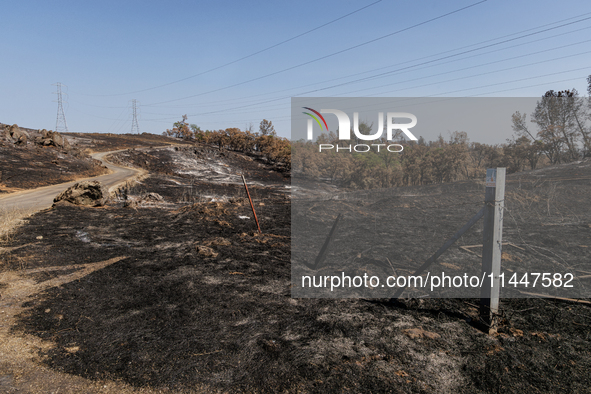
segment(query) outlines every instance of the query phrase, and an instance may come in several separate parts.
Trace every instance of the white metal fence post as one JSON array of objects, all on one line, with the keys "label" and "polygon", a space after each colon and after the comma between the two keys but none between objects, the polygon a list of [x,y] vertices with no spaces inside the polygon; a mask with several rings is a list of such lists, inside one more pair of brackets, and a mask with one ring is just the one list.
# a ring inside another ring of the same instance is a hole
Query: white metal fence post
[{"label": "white metal fence post", "polygon": [[496,330],[496,324],[495,317],[498,311],[500,287],[500,276],[502,245],[502,235],[504,202],[505,180],[506,168],[497,168],[495,169],[487,169],[486,180],[485,205],[483,240],[482,269],[485,278],[481,290],[480,313],[481,320],[490,327],[492,331]]}]

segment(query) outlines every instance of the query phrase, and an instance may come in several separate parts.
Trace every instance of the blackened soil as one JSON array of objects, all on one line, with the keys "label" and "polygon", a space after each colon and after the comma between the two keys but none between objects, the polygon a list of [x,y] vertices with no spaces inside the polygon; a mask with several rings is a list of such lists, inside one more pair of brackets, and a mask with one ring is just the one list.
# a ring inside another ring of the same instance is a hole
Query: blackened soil
[{"label": "blackened soil", "polygon": [[[206,195],[204,182],[195,194],[195,201],[183,203],[187,178],[162,173],[127,191],[131,196],[153,191],[163,195],[166,203],[154,207],[124,208],[119,201],[101,209],[61,206],[37,214],[17,233],[14,246],[28,245],[12,252],[31,268],[100,262],[120,255],[127,258],[78,280],[50,289],[29,304],[16,329],[56,343],[53,349],[40,352],[40,360],[55,369],[91,378],[123,380],[137,386],[166,387],[181,392],[201,383],[223,392],[478,393],[589,392],[591,360],[591,308],[586,304],[540,299],[502,299],[501,304],[502,320],[498,335],[487,336],[471,324],[477,318],[476,299],[404,299],[394,303],[384,300],[291,299],[290,294],[290,202],[276,187],[260,186],[254,201],[263,234],[258,236],[248,201],[232,186],[216,186],[216,193],[231,197],[219,200]],[[516,179],[523,186],[510,190],[514,203],[524,206],[512,213],[517,224],[509,234],[519,247],[539,239],[555,240],[559,245],[571,240],[585,246],[588,211],[584,211],[587,171],[571,184],[560,180],[554,189],[539,188],[538,174]],[[475,186],[458,184],[444,187],[449,197],[443,200],[429,189],[406,189],[408,195],[423,192],[419,213],[427,229],[413,229],[415,247],[424,255],[438,246],[432,234],[453,230],[456,224],[448,208],[467,198],[464,215],[470,216],[476,202],[467,197]],[[533,257],[534,249],[515,257],[544,261],[562,256],[563,250],[550,245]],[[452,265],[462,252],[457,248],[443,261]],[[539,215],[526,216],[527,207],[535,207]],[[318,212],[330,224],[332,212]],[[568,177],[557,173],[545,180]],[[528,223],[537,224],[534,228],[522,229]]]},{"label": "blackened soil", "polygon": [[42,271],[30,274],[31,279],[33,279],[37,283],[41,283],[60,276],[71,274],[78,271],[78,268],[72,268],[70,269],[59,269],[47,271]]},{"label": "blackened soil", "polygon": [[147,133],[137,134],[92,133],[63,133],[70,141],[73,146],[82,149],[89,149],[95,152],[101,152],[122,149],[128,149],[142,147],[150,147],[167,145],[181,143],[191,143],[175,138]]},{"label": "blackened soil", "polygon": [[60,183],[82,178],[101,175],[107,173],[107,169],[103,167],[101,162],[75,149],[65,150],[52,147],[46,147],[36,146],[30,143],[26,146],[16,146],[5,141],[0,141],[0,194],[17,189],[28,189]]},{"label": "blackened soil", "polygon": [[[296,279],[304,275],[332,275],[343,270],[350,276],[367,274],[385,278],[389,275],[412,275],[420,265],[483,207],[484,182],[473,180],[453,183],[370,191],[340,193],[324,192],[324,197],[294,198],[292,209],[292,256],[295,261],[293,275],[296,294],[303,295]],[[504,204],[502,270],[507,285],[511,278],[521,280],[526,273],[573,274],[572,288],[563,288],[558,292],[540,285],[539,279],[536,288],[521,286],[505,286],[501,294],[506,297],[521,296],[516,290],[574,298],[589,297],[591,288],[591,161],[587,161],[510,175],[507,179]],[[483,233],[483,220],[480,220],[433,264],[424,273],[438,274],[480,276]],[[314,262],[338,214],[343,214],[330,251],[322,265],[313,270],[302,264]],[[387,288],[359,289],[364,297],[378,298],[392,296],[395,290]],[[424,297],[434,294],[428,290],[406,291],[408,297]],[[317,289],[316,295],[335,296],[329,289]],[[480,296],[477,288],[472,296],[462,289],[463,297]],[[460,296],[446,292],[444,296]]]}]

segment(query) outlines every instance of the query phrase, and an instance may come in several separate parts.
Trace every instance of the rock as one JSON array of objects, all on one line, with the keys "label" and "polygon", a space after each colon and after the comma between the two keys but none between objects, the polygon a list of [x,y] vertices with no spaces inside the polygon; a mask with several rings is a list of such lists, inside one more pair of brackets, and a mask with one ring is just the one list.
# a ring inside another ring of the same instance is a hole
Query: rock
[{"label": "rock", "polygon": [[238,197],[240,198],[235,197],[228,199],[228,202],[234,205],[242,206],[243,205],[249,204],[249,200],[247,198],[243,197]]},{"label": "rock", "polygon": [[5,136],[8,141],[12,142],[16,145],[26,145],[29,138],[29,134],[25,131],[20,129],[15,123],[11,126],[5,127]]},{"label": "rock", "polygon": [[138,198],[134,196],[130,196],[126,195],[124,197],[124,207],[129,207],[134,208],[138,206],[140,202]]},{"label": "rock", "polygon": [[100,181],[84,181],[75,184],[58,195],[54,200],[54,207],[58,202],[65,201],[76,205],[95,206],[104,206],[108,200],[108,190]]},{"label": "rock", "polygon": [[58,207],[62,206],[66,207],[68,206],[72,206],[76,205],[66,200],[60,200],[62,201],[54,202],[52,206],[53,207]]},{"label": "rock", "polygon": [[219,254],[212,249],[212,248],[205,246],[199,245],[195,247],[197,248],[199,255],[200,255],[204,257],[209,257],[216,258],[218,255]]},{"label": "rock", "polygon": [[413,339],[427,338],[434,339],[440,338],[440,335],[436,333],[427,331],[419,327],[419,328],[406,329],[402,331],[405,334],[410,338]]},{"label": "rock", "polygon": [[65,140],[63,136],[60,134],[56,132],[51,136],[53,144],[59,147],[64,147]]},{"label": "rock", "polygon": [[142,197],[142,201],[149,202],[160,202],[164,201],[163,197],[157,193],[151,192],[146,195]]},{"label": "rock", "polygon": [[35,143],[42,146],[55,146],[60,148],[69,149],[70,145],[67,139],[57,132],[56,132],[43,129],[39,131],[41,135],[35,139]]},{"label": "rock", "polygon": [[164,198],[157,193],[151,192],[146,194],[139,197],[124,195],[124,207],[131,207],[133,208],[145,204],[149,205],[164,202]]}]

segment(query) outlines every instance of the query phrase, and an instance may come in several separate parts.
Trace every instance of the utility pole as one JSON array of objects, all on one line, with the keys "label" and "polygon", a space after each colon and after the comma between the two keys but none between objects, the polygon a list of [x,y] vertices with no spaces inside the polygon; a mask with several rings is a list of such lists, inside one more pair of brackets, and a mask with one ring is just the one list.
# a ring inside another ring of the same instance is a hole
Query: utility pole
[{"label": "utility pole", "polygon": [[133,115],[131,131],[132,134],[138,134],[140,133],[139,126],[137,118],[137,100],[133,98],[132,103],[132,107]]},{"label": "utility pole", "polygon": [[58,106],[56,124],[55,132],[68,132],[68,128],[63,108],[62,90],[61,89],[62,85],[59,81],[58,83],[54,84],[57,88],[57,92],[58,99],[57,97]]}]

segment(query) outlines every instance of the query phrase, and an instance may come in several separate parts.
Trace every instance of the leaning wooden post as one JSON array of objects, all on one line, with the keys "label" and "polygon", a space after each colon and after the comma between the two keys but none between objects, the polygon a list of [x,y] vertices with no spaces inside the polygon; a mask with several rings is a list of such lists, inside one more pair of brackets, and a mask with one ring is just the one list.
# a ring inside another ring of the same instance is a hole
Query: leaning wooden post
[{"label": "leaning wooden post", "polygon": [[500,277],[502,245],[502,233],[504,202],[505,176],[506,168],[497,168],[495,169],[487,169],[486,182],[484,224],[483,240],[482,271],[484,278],[481,290],[480,313],[480,318],[489,328],[489,333],[496,331],[496,321],[495,317],[498,311],[500,287]]},{"label": "leaning wooden post", "polygon": [[262,233],[259,224],[258,219],[256,215],[255,209],[250,195],[244,175],[241,174],[243,181],[251,207],[253,212],[254,218],[256,222],[259,234],[260,233]]}]

